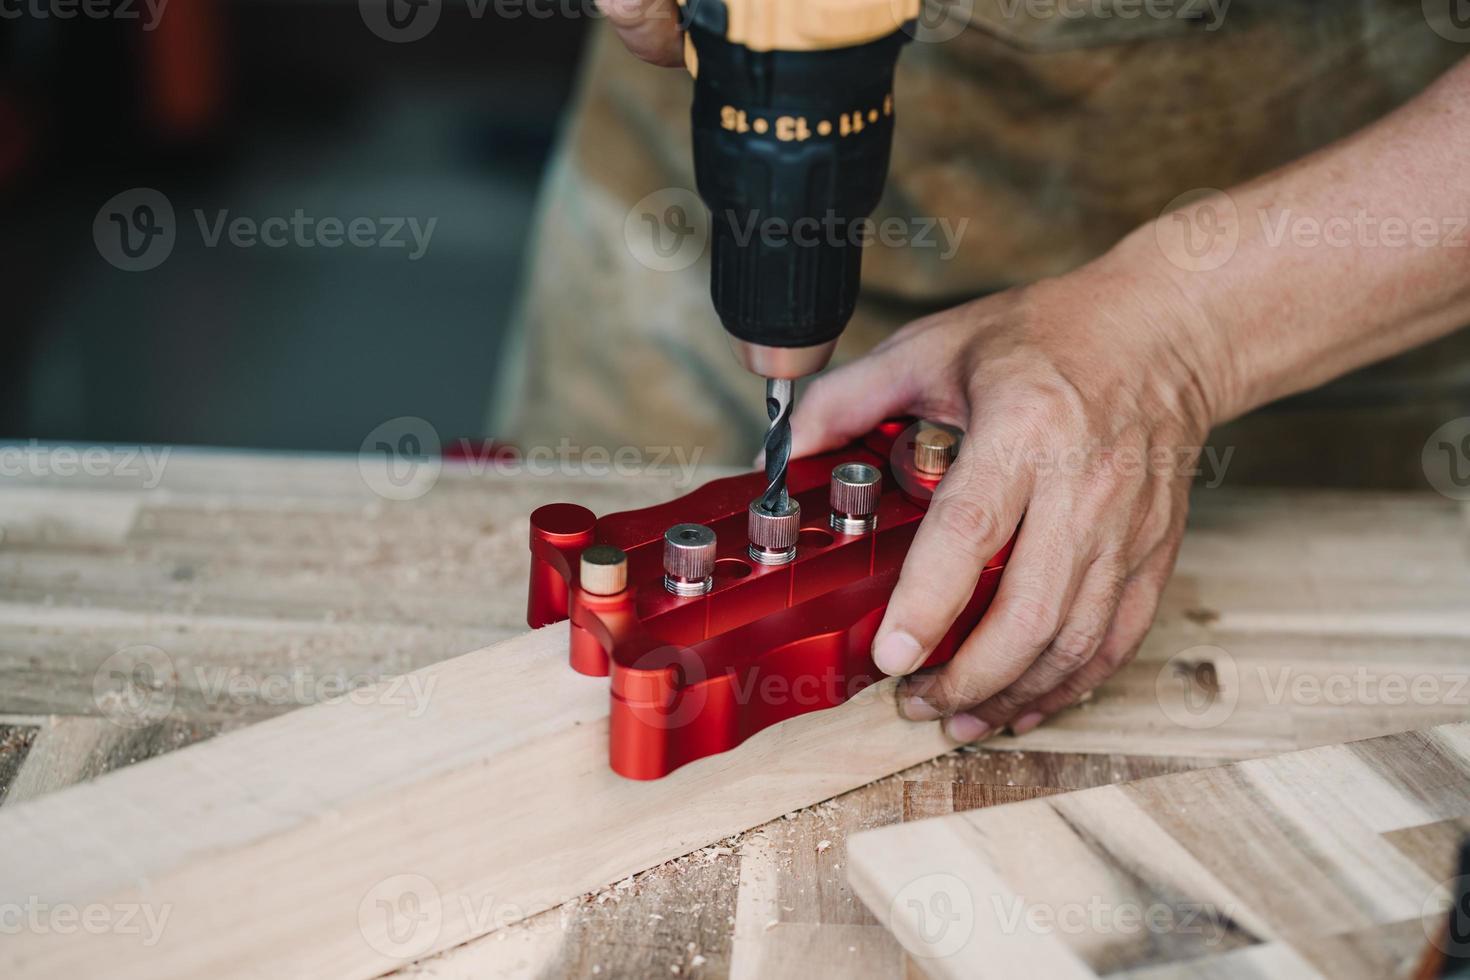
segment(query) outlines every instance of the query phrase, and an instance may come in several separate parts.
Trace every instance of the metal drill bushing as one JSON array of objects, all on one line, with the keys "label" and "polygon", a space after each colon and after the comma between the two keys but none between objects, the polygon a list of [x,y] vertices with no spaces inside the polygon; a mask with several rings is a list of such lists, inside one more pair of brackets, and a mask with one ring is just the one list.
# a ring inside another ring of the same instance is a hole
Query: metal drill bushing
[{"label": "metal drill bushing", "polygon": [[703,595],[711,590],[716,551],[716,535],[712,529],[703,525],[685,523],[672,526],[665,532],[663,562],[665,572],[664,583],[665,589],[674,595],[687,596]]},{"label": "metal drill bushing", "polygon": [[580,585],[583,590],[596,596],[613,596],[625,591],[627,583],[627,554],[620,549],[609,545],[594,545],[584,550],[580,557]]},{"label": "metal drill bushing", "polygon": [[957,441],[954,435],[946,430],[935,428],[925,428],[916,435],[914,446],[914,464],[917,470],[929,476],[941,476],[946,472],[956,456]]},{"label": "metal drill bushing", "polygon": [[881,491],[881,472],[867,463],[842,463],[833,469],[830,483],[831,528],[841,534],[853,535],[871,532],[877,527],[876,511]]},{"label": "metal drill bushing", "polygon": [[765,565],[782,565],[795,559],[797,541],[800,531],[800,506],[794,499],[787,498],[783,511],[773,512],[764,509],[760,500],[753,501],[748,508],[748,554],[753,561]]}]

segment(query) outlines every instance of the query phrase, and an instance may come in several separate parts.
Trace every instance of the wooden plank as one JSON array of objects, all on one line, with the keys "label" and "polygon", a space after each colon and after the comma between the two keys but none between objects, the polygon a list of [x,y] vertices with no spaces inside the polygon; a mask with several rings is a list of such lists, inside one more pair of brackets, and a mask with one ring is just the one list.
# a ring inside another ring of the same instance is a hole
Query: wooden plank
[{"label": "wooden plank", "polygon": [[[1427,945],[1430,933],[1420,921],[1452,869],[1459,830],[1470,816],[1470,721],[1454,725],[1054,796],[876,830],[849,840],[849,875],[858,893],[932,976],[985,978],[1047,973],[1065,967],[1082,976],[1282,975],[1393,976]],[[937,913],[951,911],[947,937]]]},{"label": "wooden plank", "polygon": [[47,930],[24,933],[0,947],[0,972],[9,977],[83,975],[148,978],[243,974],[368,976],[465,940],[812,802],[822,800],[949,749],[937,726],[913,727],[896,716],[889,682],[833,711],[812,714],[761,734],[733,753],[700,761],[663,780],[639,784],[616,776],[606,767],[606,681],[578,676],[564,665],[565,629],[551,628],[419,671],[428,702],[408,701],[389,683],[366,696],[300,710],[0,812],[0,839],[7,843],[0,904],[118,908],[140,906],[167,921],[151,945],[118,931],[63,936]]},{"label": "wooden plank", "polygon": [[11,805],[45,795],[116,769],[177,749],[209,737],[218,731],[219,727],[169,720],[139,727],[123,727],[106,718],[86,716],[54,716],[32,719],[35,735],[28,752],[10,779],[0,778],[0,800]]}]

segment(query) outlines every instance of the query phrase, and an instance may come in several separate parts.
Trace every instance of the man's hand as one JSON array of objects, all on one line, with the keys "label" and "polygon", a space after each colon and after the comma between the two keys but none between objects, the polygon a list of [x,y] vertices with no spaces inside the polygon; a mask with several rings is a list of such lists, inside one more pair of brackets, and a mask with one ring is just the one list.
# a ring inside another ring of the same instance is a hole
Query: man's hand
[{"label": "man's hand", "polygon": [[655,65],[671,67],[684,65],[684,39],[679,29],[680,13],[676,0],[597,0],[597,6],[608,19],[628,49],[636,56]]},{"label": "man's hand", "polygon": [[963,743],[982,738],[1009,724],[1020,734],[1087,694],[1134,656],[1150,625],[1183,535],[1191,472],[1212,420],[1199,318],[1168,279],[1132,279],[1100,263],[1068,276],[970,303],[909,325],[862,359],[817,380],[799,403],[793,422],[797,454],[804,455],[848,442],[890,416],[910,414],[962,427],[967,434],[916,535],[873,648],[877,665],[891,675],[911,674],[926,659],[970,598],[984,564],[1020,526],[1019,538],[990,611],[947,666],[907,679],[900,692],[900,710],[913,721],[944,718],[947,734]]}]

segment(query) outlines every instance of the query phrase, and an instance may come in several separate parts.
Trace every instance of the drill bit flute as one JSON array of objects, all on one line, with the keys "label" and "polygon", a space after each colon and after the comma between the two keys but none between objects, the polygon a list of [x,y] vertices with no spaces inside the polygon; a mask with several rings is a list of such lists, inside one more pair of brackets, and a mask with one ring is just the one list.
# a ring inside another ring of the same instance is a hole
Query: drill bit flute
[{"label": "drill bit flute", "polygon": [[767,485],[763,494],[750,503],[748,510],[748,554],[753,561],[766,565],[784,564],[794,560],[800,529],[800,506],[788,495],[787,478],[791,452],[791,417],[794,383],[791,379],[767,379],[767,409],[770,423],[765,442],[765,465]]},{"label": "drill bit flute", "polygon": [[791,379],[772,379],[766,381],[766,403],[770,424],[765,440],[765,468],[767,487],[761,499],[762,508],[772,514],[785,512],[788,503],[787,476],[791,453],[792,434],[790,420],[793,405],[794,383]]}]

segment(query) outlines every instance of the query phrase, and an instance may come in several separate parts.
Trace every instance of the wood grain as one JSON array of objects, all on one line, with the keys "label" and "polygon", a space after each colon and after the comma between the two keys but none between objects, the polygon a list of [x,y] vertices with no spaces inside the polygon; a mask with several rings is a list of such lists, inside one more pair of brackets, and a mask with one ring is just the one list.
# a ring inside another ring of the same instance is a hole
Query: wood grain
[{"label": "wood grain", "polygon": [[[775,823],[769,851],[739,839],[666,861],[567,903],[404,968],[421,976],[666,975],[721,977],[748,964],[801,967],[807,948],[821,948],[885,976],[921,975],[885,928],[831,884],[810,901],[832,869],[813,861],[785,861],[787,831],[828,838],[834,865],[852,828],[986,806],[1450,721],[1465,716],[1447,686],[1466,673],[1470,525],[1457,505],[1433,495],[1202,491],[1158,623],[1138,658],[1090,702],[1021,739],[994,738],[984,751],[954,753],[841,796],[842,820],[805,810]],[[0,811],[143,759],[320,702],[323,679],[375,680],[417,670],[518,634],[524,613],[526,513],[549,499],[575,500],[602,512],[645,505],[681,492],[667,477],[594,479],[448,467],[430,493],[412,502],[386,502],[367,492],[352,458],[176,451],[154,489],[118,477],[0,480],[0,702],[1,722],[35,734]],[[157,646],[177,665],[168,717],[142,729],[114,725],[93,696],[94,675],[110,655],[135,643]],[[1213,727],[1180,725],[1160,704],[1213,704],[1198,683],[1203,646],[1225,651],[1236,665],[1233,709]],[[1376,680],[1413,673],[1439,682],[1438,699],[1383,699],[1381,687],[1350,688],[1346,699],[1299,697],[1293,684],[1337,680],[1362,668]],[[1420,866],[1453,820],[1387,834]],[[283,680],[308,682],[303,696],[270,697],[266,686]],[[532,808],[540,782],[499,794]],[[1269,965],[1282,953],[1263,944],[1242,949]],[[493,896],[480,895],[470,913],[503,913]],[[140,817],[139,841],[172,833]],[[779,926],[763,928],[774,894]],[[0,840],[0,872],[15,853]],[[242,682],[221,695],[221,678]]]},{"label": "wood grain", "polygon": [[[11,977],[91,974],[104,966],[113,977],[197,976],[201,973],[367,976],[468,939],[805,805],[823,800],[949,749],[934,725],[916,729],[897,717],[890,681],[832,711],[808,715],[752,739],[740,748],[646,784],[622,779],[606,767],[606,686],[566,669],[564,629],[550,628],[418,671],[430,696],[423,702],[396,697],[391,686],[288,714],[0,812],[0,837],[8,846],[0,902],[117,906],[133,903],[169,912],[168,927],[152,946],[115,932],[66,936],[40,930],[0,946],[0,971]],[[415,892],[408,924],[424,941],[394,940],[405,891]]]},{"label": "wood grain", "polygon": [[932,976],[979,978],[1062,972],[1073,976],[1322,975],[1337,977],[1404,976],[1429,942],[1436,916],[1420,924],[1454,870],[1460,835],[1470,819],[1470,722],[1070,793],[876,830],[849,840],[849,876],[858,894]]}]

